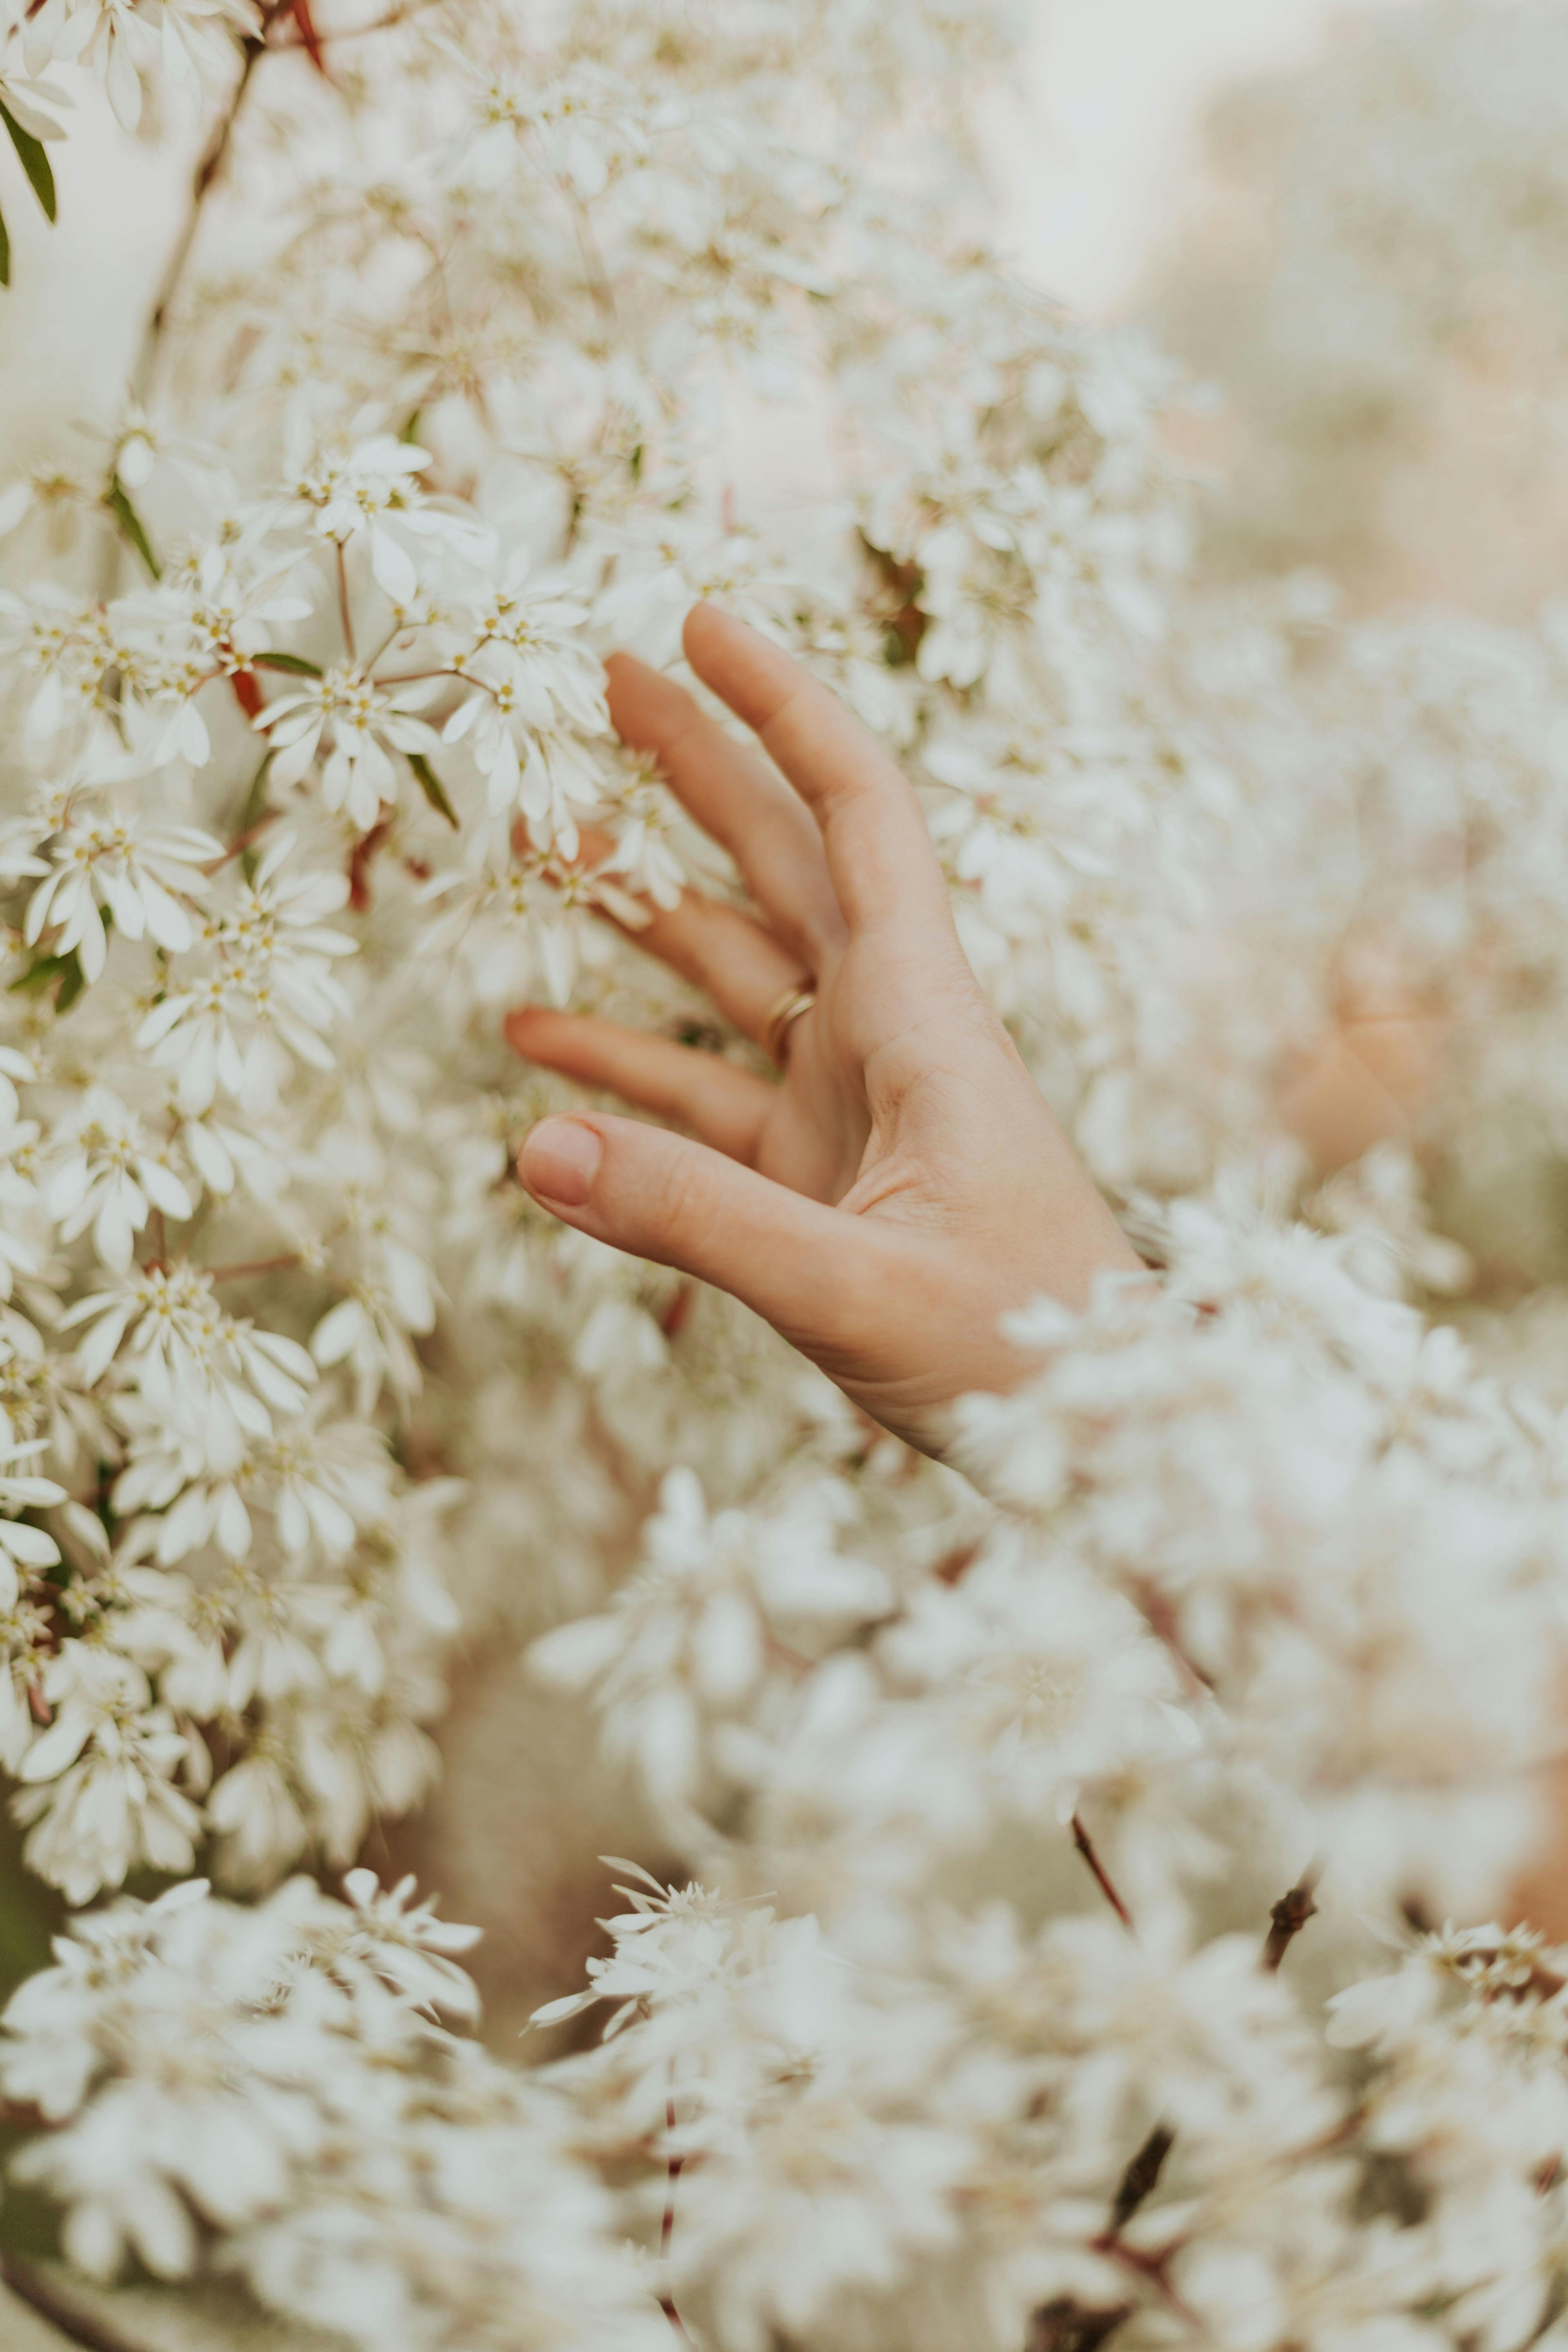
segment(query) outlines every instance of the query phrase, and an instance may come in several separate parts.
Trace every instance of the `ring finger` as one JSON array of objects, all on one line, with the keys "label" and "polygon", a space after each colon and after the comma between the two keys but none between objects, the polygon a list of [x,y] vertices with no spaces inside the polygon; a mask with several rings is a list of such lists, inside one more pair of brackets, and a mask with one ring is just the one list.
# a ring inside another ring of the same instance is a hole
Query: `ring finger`
[{"label": "ring finger", "polygon": [[[760,923],[738,909],[687,888],[675,907],[667,909],[642,897],[637,902],[645,919],[635,927],[619,922],[612,908],[602,904],[595,909],[637,947],[654,955],[707,993],[716,1007],[742,1034],[766,1048],[768,1022],[787,992],[814,984],[799,960]],[[613,853],[612,839],[595,828],[583,829],[580,857],[588,870],[598,868]]]},{"label": "ring finger", "polygon": [[673,909],[649,908],[650,920],[626,935],[637,947],[652,954],[706,992],[724,1017],[753,1043],[764,1045],[769,1020],[787,991],[810,986],[810,978],[797,960],[763,928],[738,910],[688,889]]}]

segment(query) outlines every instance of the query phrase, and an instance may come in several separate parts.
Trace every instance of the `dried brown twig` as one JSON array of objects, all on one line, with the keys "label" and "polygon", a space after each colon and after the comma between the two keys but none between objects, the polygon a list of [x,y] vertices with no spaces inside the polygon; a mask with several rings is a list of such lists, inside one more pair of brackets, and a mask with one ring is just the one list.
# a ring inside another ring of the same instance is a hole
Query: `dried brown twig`
[{"label": "dried brown twig", "polygon": [[1300,1880],[1272,1906],[1270,1913],[1271,1925],[1263,1948],[1260,1963],[1267,1973],[1278,1973],[1289,1945],[1317,1912],[1315,1891],[1322,1874],[1322,1862],[1315,1858],[1302,1874]]},{"label": "dried brown twig", "polygon": [[1129,1933],[1133,1932],[1131,1914],[1101,1862],[1079,1815],[1075,1811],[1070,1822],[1075,1846],[1086,1863],[1101,1891]]}]

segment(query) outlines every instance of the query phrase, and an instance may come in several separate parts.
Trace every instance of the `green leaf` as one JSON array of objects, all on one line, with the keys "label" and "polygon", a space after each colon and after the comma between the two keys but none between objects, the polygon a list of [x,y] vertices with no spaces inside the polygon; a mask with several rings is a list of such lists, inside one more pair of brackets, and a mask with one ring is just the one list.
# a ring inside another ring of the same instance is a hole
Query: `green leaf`
[{"label": "green leaf", "polygon": [[250,832],[259,821],[266,810],[265,783],[272,753],[270,746],[264,754],[248,789],[237,830],[241,835]]},{"label": "green leaf", "polygon": [[0,213],[0,287],[8,288],[10,283],[10,244],[3,215]]},{"label": "green leaf", "polygon": [[54,1003],[57,1014],[66,1013],[85,987],[85,975],[75,950],[66,955],[37,955],[25,971],[9,983],[8,992],[41,996],[58,982],[59,988]]},{"label": "green leaf", "polygon": [[162,568],[143,525],[116,473],[111,478],[102,502],[140,557],[150,574],[156,581],[162,578]]},{"label": "green leaf", "polygon": [[0,115],[28,180],[49,223],[54,224],[57,217],[57,193],[51,168],[44,143],[21,125],[0,100]]},{"label": "green leaf", "polygon": [[300,656],[279,652],[268,652],[253,656],[253,667],[318,678],[324,675],[321,667]]},{"label": "green leaf", "polygon": [[[255,831],[268,814],[265,793],[268,767],[273,755],[270,746],[263,756],[250,785],[237,827],[238,834],[243,836]],[[247,883],[253,881],[259,861],[257,845],[254,842],[241,853],[240,868]]]},{"label": "green leaf", "polygon": [[398,437],[402,443],[411,445],[416,444],[423,410],[421,406],[416,406],[410,413]]},{"label": "green leaf", "polygon": [[455,830],[459,829],[459,821],[439,780],[423,753],[410,752],[405,755],[429,804],[441,814]]}]

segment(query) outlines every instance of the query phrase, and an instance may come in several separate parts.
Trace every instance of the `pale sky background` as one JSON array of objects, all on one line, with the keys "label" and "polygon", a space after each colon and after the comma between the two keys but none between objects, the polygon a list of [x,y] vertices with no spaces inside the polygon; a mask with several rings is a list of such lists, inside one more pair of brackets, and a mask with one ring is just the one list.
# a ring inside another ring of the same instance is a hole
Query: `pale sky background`
[{"label": "pale sky background", "polygon": [[[1103,317],[1125,304],[1172,215],[1194,161],[1199,127],[1207,103],[1230,81],[1308,60],[1352,12],[1346,0],[1036,0],[1040,17],[1023,107],[1033,130],[1013,130],[1002,149],[1008,238],[1029,273],[1079,309]],[[1357,15],[1406,0],[1358,0]]]},{"label": "pale sky background", "polygon": [[[1035,0],[1040,16],[1024,88],[995,125],[1006,242],[1027,274],[1093,315],[1111,315],[1130,299],[1149,254],[1172,218],[1193,159],[1204,107],[1232,79],[1309,57],[1345,10],[1344,0]],[[120,132],[94,90],[71,76],[81,94],[67,151],[56,150],[62,218],[52,235],[45,231],[7,148],[0,157],[0,199],[15,241],[13,292],[0,298],[0,478],[49,449],[68,455],[75,421],[105,415],[115,408],[148,299],[176,228],[190,165],[183,154],[141,147]],[[1404,0],[1361,0],[1363,5],[1404,5]]]}]

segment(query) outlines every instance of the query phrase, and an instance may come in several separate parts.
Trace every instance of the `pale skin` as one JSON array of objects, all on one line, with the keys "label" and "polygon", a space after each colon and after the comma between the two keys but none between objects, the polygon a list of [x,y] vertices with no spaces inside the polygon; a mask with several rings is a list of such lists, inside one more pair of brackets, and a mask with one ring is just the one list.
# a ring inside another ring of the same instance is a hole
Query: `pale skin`
[{"label": "pale skin", "polygon": [[518,1174],[541,1205],[584,1233],[728,1290],[763,1316],[878,1422],[926,1452],[942,1450],[955,1398],[973,1390],[1005,1391],[1028,1375],[1029,1360],[999,1332],[999,1318],[1042,1295],[1081,1308],[1100,1274],[1142,1275],[1142,1265],[1038,1091],[969,968],[952,923],[948,891],[910,784],[834,694],[769,641],[716,606],[698,605],[687,618],[683,646],[693,671],[749,728],[755,742],[738,742],[671,679],[623,654],[607,665],[611,717],[625,741],[650,753],[693,819],[734,858],[753,905],[750,913],[689,891],[632,936],[706,992],[721,1015],[757,1044],[785,990],[814,987],[817,1003],[788,1027],[778,1082],[710,1055],[594,1018],[529,1006],[508,1017],[508,1037],[521,1055],[687,1130],[584,1109],[543,1119],[523,1142]]}]

